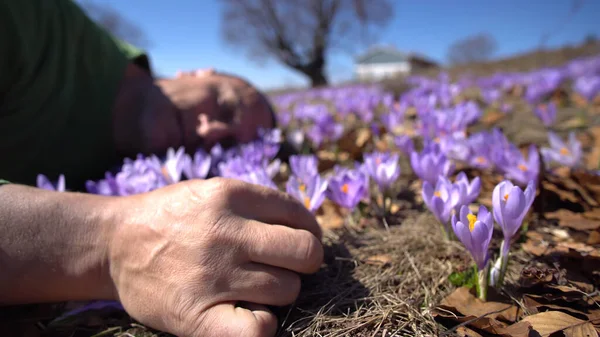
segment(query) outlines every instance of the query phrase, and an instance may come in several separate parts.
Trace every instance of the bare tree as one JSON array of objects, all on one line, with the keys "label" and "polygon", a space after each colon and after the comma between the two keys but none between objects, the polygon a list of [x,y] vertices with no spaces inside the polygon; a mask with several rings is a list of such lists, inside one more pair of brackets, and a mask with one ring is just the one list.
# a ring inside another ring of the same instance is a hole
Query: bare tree
[{"label": "bare tree", "polygon": [[111,7],[87,0],[84,0],[79,2],[79,3],[83,10],[87,13],[89,17],[105,29],[114,36],[139,48],[147,48],[150,44],[145,34],[138,26],[131,22],[114,9]]},{"label": "bare tree", "polygon": [[497,46],[495,39],[491,35],[485,34],[479,34],[454,42],[449,48],[447,56],[448,60],[451,64],[462,64],[474,62],[480,62],[489,60],[496,50]]},{"label": "bare tree", "polygon": [[352,50],[363,40],[374,34],[377,29],[385,26],[393,16],[393,7],[389,0],[223,0],[222,31],[225,40],[232,45],[245,49],[254,60],[259,61],[274,59],[308,77],[313,87],[328,84],[325,68],[329,53]]}]

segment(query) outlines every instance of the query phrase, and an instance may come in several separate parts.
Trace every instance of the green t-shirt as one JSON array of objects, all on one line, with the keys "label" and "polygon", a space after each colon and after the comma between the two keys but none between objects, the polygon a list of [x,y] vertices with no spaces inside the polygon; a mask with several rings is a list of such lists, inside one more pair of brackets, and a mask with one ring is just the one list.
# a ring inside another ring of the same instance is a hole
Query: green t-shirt
[{"label": "green t-shirt", "polygon": [[0,0],[0,178],[13,182],[33,185],[39,172],[54,180],[63,172],[71,186],[80,185],[87,179],[98,177],[118,160],[112,138],[111,115],[113,103],[128,62],[135,61],[149,69],[148,62],[143,52],[115,38],[92,21],[75,2],[68,0]]}]

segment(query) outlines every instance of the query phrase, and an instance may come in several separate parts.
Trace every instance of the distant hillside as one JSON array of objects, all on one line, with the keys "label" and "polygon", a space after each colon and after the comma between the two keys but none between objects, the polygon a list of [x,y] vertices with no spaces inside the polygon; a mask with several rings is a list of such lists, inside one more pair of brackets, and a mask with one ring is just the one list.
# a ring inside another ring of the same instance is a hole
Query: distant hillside
[{"label": "distant hillside", "polygon": [[[474,63],[446,68],[431,69],[414,75],[432,76],[436,76],[442,71],[447,72],[453,80],[465,75],[484,76],[491,75],[498,72],[525,72],[547,67],[554,67],[559,66],[577,58],[593,56],[600,54],[600,42],[592,42],[576,46],[567,46],[557,49],[536,50],[502,59],[479,63]],[[385,89],[392,92],[397,96],[411,87],[405,82],[403,78],[386,79],[381,82]]]},{"label": "distant hillside", "polygon": [[[488,62],[478,63],[474,63],[452,67],[445,69],[452,77],[459,75],[466,74],[472,74],[478,76],[483,76],[490,75],[497,72],[522,72],[529,71],[545,67],[554,67],[559,66],[571,60],[582,57],[586,57],[600,54],[600,43],[597,42],[593,43],[588,43],[577,46],[567,46],[562,48],[556,49],[536,50],[502,59],[495,60]],[[424,73],[431,75],[438,74],[440,69]]]}]

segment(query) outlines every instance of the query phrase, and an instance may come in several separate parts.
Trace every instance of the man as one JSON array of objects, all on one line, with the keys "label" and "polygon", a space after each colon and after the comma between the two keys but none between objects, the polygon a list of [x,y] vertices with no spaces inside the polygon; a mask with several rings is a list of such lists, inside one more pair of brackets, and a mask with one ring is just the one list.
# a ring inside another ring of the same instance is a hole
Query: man
[{"label": "man", "polygon": [[267,102],[257,90],[241,79],[208,71],[197,74],[186,73],[174,79],[154,80],[146,57],[140,52],[114,39],[96,25],[70,0],[10,0],[0,2],[0,167],[0,177],[12,183],[0,185],[0,305],[77,300],[119,300],[131,316],[149,326],[181,336],[273,336],[277,326],[276,318],[267,307],[287,305],[294,301],[300,290],[299,273],[314,273],[320,266],[323,256],[319,227],[312,215],[291,197],[273,190],[226,179],[181,182],[149,193],[127,197],[107,197],[69,192],[59,193],[29,187],[39,172],[51,177],[64,173],[71,183],[79,184],[102,173],[124,156],[163,151],[169,147],[185,146],[189,150],[229,139],[243,142],[253,138],[258,128],[272,126],[273,120]]}]

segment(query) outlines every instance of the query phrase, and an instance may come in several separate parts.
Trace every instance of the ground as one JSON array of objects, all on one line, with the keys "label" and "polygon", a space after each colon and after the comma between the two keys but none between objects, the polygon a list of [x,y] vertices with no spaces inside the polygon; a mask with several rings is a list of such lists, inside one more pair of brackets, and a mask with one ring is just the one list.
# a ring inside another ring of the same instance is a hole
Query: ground
[{"label": "ground", "polygon": [[[600,178],[588,172],[558,170],[543,176],[539,188],[540,196],[515,243],[506,285],[498,291],[491,290],[488,303],[475,299],[466,279],[471,263],[470,256],[459,242],[444,239],[434,218],[424,207],[419,195],[420,183],[416,182],[403,158],[403,173],[397,187],[399,193],[384,221],[376,205],[368,205],[349,219],[343,219],[330,204],[317,216],[324,227],[325,263],[317,274],[303,277],[303,288],[298,300],[292,306],[274,309],[281,325],[277,336],[355,336],[364,337],[421,336],[529,336],[532,325],[543,336],[596,336],[600,323],[600,186]],[[4,336],[51,337],[103,336],[144,337],[169,335],[138,325],[121,312],[103,310],[86,312],[58,323],[50,323],[67,304],[62,304],[6,307],[0,310],[0,330]],[[577,131],[586,152],[586,165],[596,168],[600,155],[600,115],[594,110],[570,105],[560,109],[555,130],[563,137],[570,131]],[[501,127],[507,136],[516,144],[546,143],[547,131],[529,109],[517,106],[509,116],[488,110],[477,128]],[[489,206],[491,190],[500,178],[488,172],[469,170],[469,176],[482,176],[483,188],[479,202]],[[357,146],[363,151],[387,145],[368,142]],[[501,232],[495,231],[492,243],[495,252],[500,243]],[[328,154],[321,153],[322,160]]]}]

